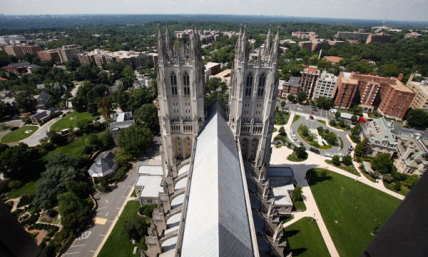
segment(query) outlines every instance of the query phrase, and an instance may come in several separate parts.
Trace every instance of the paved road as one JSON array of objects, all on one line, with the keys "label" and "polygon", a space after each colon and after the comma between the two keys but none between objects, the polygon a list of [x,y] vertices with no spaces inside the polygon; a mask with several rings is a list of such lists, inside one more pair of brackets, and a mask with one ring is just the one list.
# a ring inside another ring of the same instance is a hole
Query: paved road
[{"label": "paved road", "polygon": [[[321,117],[329,120],[335,118],[335,114],[329,111],[317,108],[316,109],[318,110],[314,111],[311,106],[307,105],[293,104],[295,103],[286,102],[285,108],[286,107],[288,111],[301,114],[306,114]],[[277,106],[281,109],[280,102],[281,101],[277,101]]]},{"label": "paved road", "polygon": [[118,187],[111,192],[107,193],[99,193],[94,196],[98,205],[98,207],[95,212],[94,218],[102,218],[98,220],[106,224],[91,224],[78,235],[68,250],[63,256],[92,257],[105,237],[108,236],[107,233],[122,206],[125,202],[130,194],[137,179],[137,173],[133,168],[128,174],[125,180],[118,184]]},{"label": "paved road", "polygon": [[[310,119],[306,116],[302,116],[302,117],[291,125],[291,131],[293,131],[306,148],[308,150],[311,146],[304,141],[299,135],[297,131],[298,126],[302,124],[306,126],[310,129],[316,129],[316,127],[321,126],[325,129],[327,129],[333,132],[338,136],[342,138],[343,144],[343,148],[339,150],[339,146],[333,146],[332,148],[328,149],[318,149],[320,150],[320,154],[324,156],[327,153],[331,154],[336,155],[340,153],[344,155],[347,155],[348,151],[348,149],[351,145],[351,143],[346,136],[350,133],[349,132],[338,130],[335,129],[327,126],[315,120]],[[314,117],[314,119],[317,119],[317,117]]]}]

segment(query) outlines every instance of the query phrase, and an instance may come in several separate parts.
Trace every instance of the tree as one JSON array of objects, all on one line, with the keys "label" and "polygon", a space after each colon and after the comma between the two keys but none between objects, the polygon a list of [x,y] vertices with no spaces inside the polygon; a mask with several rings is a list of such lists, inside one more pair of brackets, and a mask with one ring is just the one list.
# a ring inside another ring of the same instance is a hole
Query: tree
[{"label": "tree", "polygon": [[61,215],[61,223],[66,231],[68,231],[73,234],[81,229],[86,223],[89,219],[91,215],[91,209],[92,203],[89,198],[81,198],[77,196],[74,192],[69,191],[59,195],[57,201],[58,199],[58,208]]},{"label": "tree", "polygon": [[356,105],[352,107],[351,110],[352,111],[354,115],[360,115],[361,117],[362,113],[362,109],[363,111],[362,107],[361,107],[357,105]]},{"label": "tree", "polygon": [[329,98],[321,96],[322,97],[318,97],[315,101],[316,106],[320,108],[328,110],[334,106],[334,99]]},{"label": "tree", "polygon": [[332,163],[337,166],[340,166],[340,157],[338,155],[334,155],[332,158]]},{"label": "tree", "polygon": [[110,117],[111,112],[112,108],[112,97],[110,96],[105,96],[107,97],[103,97],[98,103],[98,107],[101,108],[101,113],[104,117],[105,119],[109,119]]},{"label": "tree", "polygon": [[286,136],[286,134],[285,130],[283,126],[281,126],[278,132],[279,132],[279,135],[284,136]]},{"label": "tree", "polygon": [[352,164],[352,157],[349,155],[344,156],[342,158],[342,162],[347,166],[353,165]]},{"label": "tree", "polygon": [[284,107],[286,105],[285,101],[281,101],[280,105],[282,106],[280,107]]},{"label": "tree", "polygon": [[32,95],[30,91],[22,91],[15,96],[15,101],[17,105],[18,108],[23,112],[32,112],[36,110],[37,101]]},{"label": "tree", "polygon": [[294,202],[296,201],[300,201],[304,200],[302,198],[302,187],[300,186],[296,186],[292,194],[292,198]]},{"label": "tree", "polygon": [[75,71],[80,65],[80,64],[79,60],[78,60],[74,58],[72,58],[72,59],[66,62],[65,65],[66,69],[69,71]]},{"label": "tree", "polygon": [[365,156],[368,149],[368,139],[364,139],[364,140],[360,142],[356,145],[354,153],[356,157],[363,157]]},{"label": "tree", "polygon": [[124,228],[128,235],[129,240],[133,239],[137,241],[140,241],[142,237],[146,234],[148,226],[144,218],[137,216],[135,216],[135,218],[128,220],[127,219],[124,223]]},{"label": "tree", "polygon": [[333,132],[327,132],[329,133],[324,133],[323,139],[324,138],[326,140],[329,145],[334,145],[336,144],[338,140],[336,134]]},{"label": "tree", "polygon": [[147,89],[137,89],[131,90],[129,96],[128,105],[129,105],[126,111],[134,111],[141,107],[143,105],[148,103],[152,103],[153,99],[152,95],[150,93]]},{"label": "tree", "polygon": [[372,159],[371,164],[372,168],[376,171],[383,174],[387,173],[391,173],[393,168],[393,162],[391,159],[391,155],[388,153],[378,153],[377,156]]},{"label": "tree", "polygon": [[52,208],[56,204],[58,196],[66,191],[66,182],[74,180],[75,181],[79,181],[85,177],[85,171],[79,168],[77,159],[69,155],[60,152],[52,154],[48,157],[48,161],[46,165],[46,169],[41,175],[36,187],[36,195],[34,201],[36,205],[44,209]]},{"label": "tree", "polygon": [[14,106],[9,103],[0,102],[0,121],[7,120],[5,119],[10,118],[14,116],[14,115],[18,113],[18,111],[15,106]]},{"label": "tree", "polygon": [[428,112],[424,110],[420,109],[415,109],[413,110],[409,110],[406,115],[405,118],[410,126],[412,127],[419,128],[424,128],[424,129],[428,127]]},{"label": "tree", "polygon": [[411,175],[406,179],[404,183],[405,183],[405,184],[408,188],[412,188],[413,186],[417,181],[419,177],[418,175],[414,174],[412,175]]},{"label": "tree", "polygon": [[336,112],[335,114],[335,118],[338,119],[341,115],[341,113],[340,112]]},{"label": "tree", "polygon": [[158,110],[155,105],[149,103],[143,105],[134,112],[134,118],[137,124],[140,125],[144,125],[144,124],[149,127],[153,134],[155,134],[155,135],[159,133],[159,125]]},{"label": "tree", "polygon": [[296,102],[296,96],[292,94],[289,94],[287,97],[288,100],[292,102]]},{"label": "tree", "polygon": [[294,149],[294,151],[296,154],[297,158],[302,159],[303,159],[307,158],[307,154],[306,149],[305,147],[298,147]]},{"label": "tree", "polygon": [[122,76],[121,80],[123,84],[124,89],[128,89],[128,88],[132,87],[135,80],[135,76],[134,71],[131,66],[125,66],[122,72]]},{"label": "tree", "polygon": [[139,157],[149,149],[151,145],[153,138],[153,134],[147,126],[140,127],[135,124],[125,129],[120,131],[118,139],[120,147],[127,153],[131,155],[135,158]]},{"label": "tree", "polygon": [[358,118],[356,117],[358,116],[355,115],[351,116],[351,120],[354,124],[356,122]]},{"label": "tree", "polygon": [[301,91],[297,93],[297,99],[299,103],[301,103],[305,101],[307,97],[305,92]]},{"label": "tree", "polygon": [[5,177],[18,180],[26,180],[31,179],[38,176],[41,170],[42,166],[40,159],[41,157],[38,151],[34,148],[29,147],[25,144],[21,143],[17,145],[9,147],[2,147],[3,150],[0,153],[0,173],[3,173]]}]

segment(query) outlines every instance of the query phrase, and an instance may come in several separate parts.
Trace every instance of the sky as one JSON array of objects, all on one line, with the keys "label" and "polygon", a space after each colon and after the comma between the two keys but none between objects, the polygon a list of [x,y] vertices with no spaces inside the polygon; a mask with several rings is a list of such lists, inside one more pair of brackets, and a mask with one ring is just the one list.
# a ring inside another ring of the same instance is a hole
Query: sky
[{"label": "sky", "polygon": [[372,19],[381,20],[407,20],[428,21],[428,0],[0,0],[0,14],[219,14],[283,16],[306,17],[343,18]]}]

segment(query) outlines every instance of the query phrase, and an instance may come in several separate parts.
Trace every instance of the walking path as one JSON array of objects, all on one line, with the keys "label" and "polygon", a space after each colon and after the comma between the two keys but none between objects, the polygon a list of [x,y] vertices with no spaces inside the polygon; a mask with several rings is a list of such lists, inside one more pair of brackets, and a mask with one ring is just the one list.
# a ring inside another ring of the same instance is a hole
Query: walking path
[{"label": "walking path", "polygon": [[[306,206],[306,211],[302,212],[296,212],[292,213],[294,218],[284,224],[284,228],[298,221],[304,217],[311,217],[316,220],[322,236],[329,252],[332,257],[338,257],[339,255],[322,217],[308,183],[306,179],[306,172],[312,168],[324,168],[353,179],[357,182],[363,183],[377,189],[401,200],[403,200],[404,196],[385,188],[382,182],[378,183],[372,182],[366,178],[362,173],[360,178],[360,176],[355,175],[329,164],[325,163],[325,160],[331,159],[308,151],[308,159],[302,162],[292,162],[287,160],[286,157],[292,153],[293,151],[284,146],[280,148],[273,148],[272,151],[271,164],[276,165],[287,165],[293,169],[297,185],[302,186],[303,200]],[[287,135],[290,135],[290,129],[294,116],[292,112],[287,123],[284,127]],[[357,164],[354,162],[354,165],[361,174]],[[355,145],[351,140],[351,144],[355,147]],[[278,133],[279,132],[275,132],[274,136]],[[276,126],[278,130],[280,126]]]}]

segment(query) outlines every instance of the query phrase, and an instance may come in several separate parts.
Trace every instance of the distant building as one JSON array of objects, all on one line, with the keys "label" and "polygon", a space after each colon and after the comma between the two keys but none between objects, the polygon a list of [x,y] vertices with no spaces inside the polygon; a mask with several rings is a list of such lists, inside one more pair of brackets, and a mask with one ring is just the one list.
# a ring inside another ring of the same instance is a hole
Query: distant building
[{"label": "distant building", "polygon": [[382,33],[377,33],[375,34],[370,34],[366,41],[366,45],[367,44],[374,42],[389,42],[391,40],[392,36],[393,35]]},{"label": "distant building", "polygon": [[407,33],[405,36],[405,38],[417,38],[421,36],[422,35],[416,32],[409,32],[411,33]]},{"label": "distant building", "polygon": [[396,137],[394,136],[393,129],[391,123],[387,121],[384,117],[380,117],[382,118],[372,120],[365,123],[361,123],[362,125],[362,136],[368,139],[368,144],[370,148],[372,155],[376,155],[379,152],[383,152],[390,153],[394,152],[397,148],[398,144]]},{"label": "distant building", "polygon": [[[111,63],[117,62],[122,63],[130,66],[134,69],[142,68],[145,67],[146,60],[148,59],[147,52],[124,51],[120,51],[112,52],[96,49],[90,52],[80,53],[77,57],[81,64],[85,64],[92,63],[96,64],[100,68]],[[148,61],[151,62],[151,60]]]},{"label": "distant building", "polygon": [[114,153],[111,151],[107,151],[100,153],[97,157],[95,161],[91,166],[88,171],[89,175],[94,179],[99,179],[105,177],[114,173],[118,167],[114,159],[115,157]]},{"label": "distant building", "polygon": [[41,50],[40,46],[32,44],[14,44],[12,45],[7,45],[3,47],[4,51],[9,55],[11,55],[21,58],[26,54],[36,55],[38,53],[37,52],[41,51]]},{"label": "distant building", "polygon": [[0,36],[0,44],[6,44],[21,43],[26,41],[26,38],[24,36],[18,35],[2,35],[4,36]]},{"label": "distant building", "polygon": [[317,39],[318,35],[314,32],[307,32],[295,31],[297,32],[292,32],[292,37],[296,37],[300,39],[307,39],[312,40]]},{"label": "distant building", "polygon": [[117,113],[113,114],[113,122],[109,124],[109,129],[111,133],[115,143],[118,144],[118,138],[120,131],[121,130],[125,129],[134,124],[135,122],[133,118],[132,112],[120,112],[122,113]]},{"label": "distant building", "polygon": [[226,83],[228,87],[230,87],[230,83],[231,75],[232,70],[231,69],[227,69],[225,70],[220,72],[214,75],[209,76],[210,80],[212,78],[220,78],[222,82],[224,82]]},{"label": "distant building", "polygon": [[428,170],[428,155],[427,144],[428,140],[421,139],[419,135],[409,136],[407,140],[398,139],[397,151],[398,157],[394,163],[397,168],[398,172],[409,174],[414,174],[421,175]]},{"label": "distant building", "polygon": [[389,118],[402,119],[407,111],[415,95],[413,91],[404,85],[399,79],[392,77],[382,77],[378,76],[344,72],[341,72],[338,79],[335,95],[335,106],[341,108],[350,108],[352,104],[360,105],[364,111],[372,111],[377,108],[383,115]]},{"label": "distant building", "polygon": [[55,117],[60,113],[56,108],[52,107],[45,110],[38,110],[37,113],[29,117],[31,118],[32,124],[38,125],[42,125],[48,121]]},{"label": "distant building", "polygon": [[366,42],[368,38],[371,34],[372,33],[363,33],[355,31],[353,32],[349,32],[339,31],[335,36],[336,38],[341,39],[346,39],[344,40],[353,39],[360,40]]},{"label": "distant building", "polygon": [[60,56],[61,60],[61,63],[64,63],[70,60],[74,59],[78,59],[78,54],[81,53],[82,49],[82,47],[78,45],[74,44],[70,45],[65,45],[63,46],[59,49],[61,54]]},{"label": "distant building", "polygon": [[315,99],[321,97],[333,98],[335,90],[338,77],[333,74],[323,71],[318,78],[315,89],[313,91],[313,97],[311,98]]},{"label": "distant building", "polygon": [[204,64],[205,72],[204,70],[205,76],[205,81],[208,81],[209,77],[209,76],[219,74],[221,70],[221,64],[219,63],[212,62],[208,62],[205,66]]},{"label": "distant building", "polygon": [[23,74],[27,74],[33,72],[31,71],[39,66],[31,64],[28,62],[18,62],[20,63],[8,64],[10,65],[3,67],[8,71],[18,75]]},{"label": "distant building", "polygon": [[320,75],[320,71],[317,68],[317,66],[306,66],[302,72],[301,71],[300,87],[300,91],[301,91],[305,92],[308,99],[311,99],[313,96],[314,90],[316,86],[316,84]]},{"label": "distant building", "polygon": [[280,80],[279,83],[278,87],[277,96],[285,98],[286,97],[290,94],[296,95],[299,91],[300,85],[300,78],[298,77],[289,77],[291,78],[287,81]]},{"label": "distant building", "polygon": [[307,49],[313,51],[317,50],[319,46],[324,44],[329,44],[329,41],[328,41],[324,39],[314,39],[316,40],[306,41],[302,41],[298,43],[299,47],[303,49]]},{"label": "distant building", "polygon": [[415,82],[417,81],[412,81],[413,75],[412,75],[406,85],[415,92],[415,96],[410,106],[413,109],[423,109],[428,112],[428,85],[427,81]]},{"label": "distant building", "polygon": [[59,49],[49,49],[47,50],[39,51],[37,54],[41,61],[51,61],[55,63],[61,63],[60,51],[57,50]]},{"label": "distant building", "polygon": [[134,187],[135,187],[136,196],[140,201],[142,205],[151,204],[159,204],[159,194],[163,192],[163,188],[161,184],[163,177],[163,170],[161,165],[142,165],[138,167],[138,179]]},{"label": "distant building", "polygon": [[44,91],[42,91],[40,95],[35,95],[34,97],[37,101],[37,109],[46,109],[50,107],[51,105],[51,100],[52,96],[48,94]]}]

